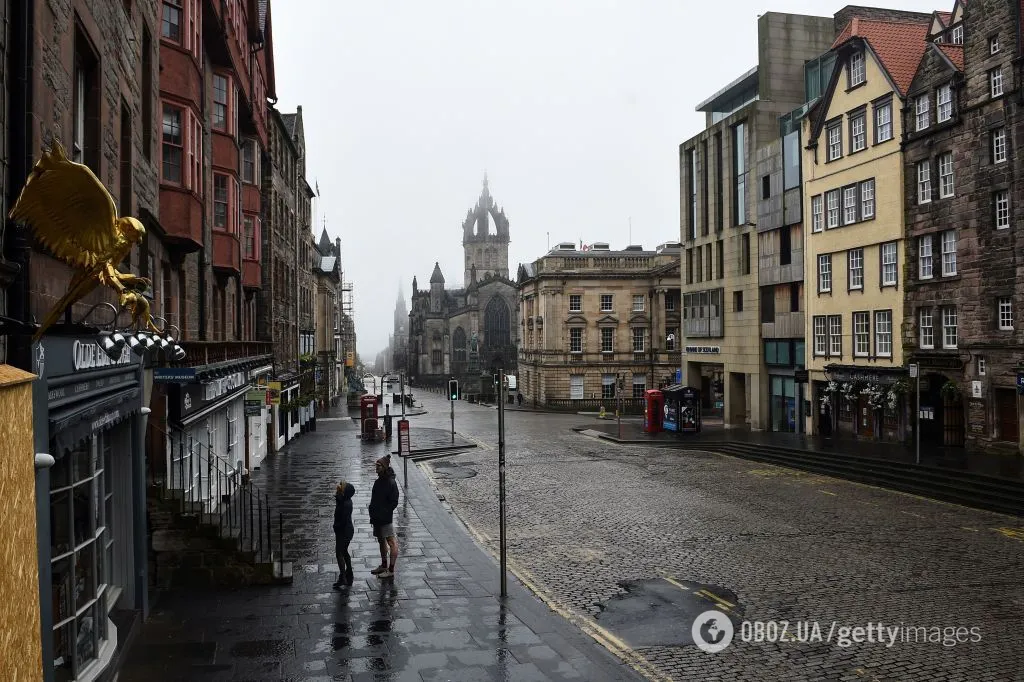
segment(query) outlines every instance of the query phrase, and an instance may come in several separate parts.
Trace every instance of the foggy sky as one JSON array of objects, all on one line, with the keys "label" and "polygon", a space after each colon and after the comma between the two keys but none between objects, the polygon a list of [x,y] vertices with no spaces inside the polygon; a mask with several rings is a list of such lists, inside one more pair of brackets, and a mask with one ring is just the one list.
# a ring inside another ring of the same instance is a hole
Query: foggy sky
[{"label": "foggy sky", "polygon": [[[345,278],[353,283],[359,356],[368,361],[387,343],[400,284],[408,302],[413,275],[426,287],[435,261],[439,261],[449,288],[463,285],[462,220],[479,195],[485,170],[494,197],[510,220],[510,271],[545,254],[549,243],[606,241],[615,249],[634,242],[647,248],[679,239],[678,144],[702,130],[704,118],[693,107],[757,63],[756,17],[767,10],[830,16],[848,2],[781,0],[768,4],[746,0],[706,3],[689,0],[461,0],[357,2],[350,0],[271,0],[278,107],[285,114],[303,104],[310,186],[317,182],[322,195],[314,232],[319,236],[324,218],[331,238],[340,237]],[[951,10],[954,2],[935,5],[919,0],[891,0],[881,5],[916,11]]]}]

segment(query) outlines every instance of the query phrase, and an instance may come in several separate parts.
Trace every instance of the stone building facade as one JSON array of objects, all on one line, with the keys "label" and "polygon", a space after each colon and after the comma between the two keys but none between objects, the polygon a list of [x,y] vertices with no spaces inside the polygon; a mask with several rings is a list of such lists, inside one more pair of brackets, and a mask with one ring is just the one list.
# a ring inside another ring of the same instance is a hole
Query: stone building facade
[{"label": "stone building facade", "polygon": [[606,244],[594,244],[589,251],[578,251],[573,243],[560,244],[535,262],[521,265],[518,272],[520,335],[518,390],[531,405],[570,410],[602,406],[613,412],[617,396],[625,396],[629,409],[637,410],[646,390],[673,384],[678,366],[681,311],[679,285],[680,244],[667,243],[650,252],[634,245],[620,251],[611,251]]},{"label": "stone building facade", "polygon": [[343,374],[341,361],[335,338],[340,319],[340,294],[341,276],[340,239],[332,243],[325,228],[314,252],[318,261],[314,269],[315,281],[314,312],[316,333],[314,346],[317,364],[316,379],[316,389],[317,399],[321,405],[331,405],[339,395]]},{"label": "stone building facade", "polygon": [[923,446],[966,446],[970,450],[1018,452],[1022,445],[1016,377],[1024,368],[1024,266],[1012,254],[1021,254],[1024,216],[1017,208],[1024,200],[1020,184],[1024,163],[1016,153],[1024,123],[1020,101],[1020,66],[1013,63],[1021,57],[1019,4],[1014,0],[973,0],[969,3],[957,2],[950,14],[935,13],[929,35],[929,46],[919,64],[907,99],[904,162],[907,256],[903,343],[910,362],[920,364],[922,379],[921,437]]},{"label": "stone building facade", "polygon": [[896,18],[852,17],[832,46],[837,59],[828,86],[803,122],[803,134],[807,141],[803,161],[804,214],[808,224],[804,267],[810,282],[806,294],[807,367],[811,386],[812,407],[807,432],[843,435],[862,439],[900,441],[907,437],[910,423],[900,331],[906,277],[900,264],[905,260],[902,140],[904,121],[901,112],[918,62],[925,51],[929,15],[907,13]]},{"label": "stone building facade", "polygon": [[503,367],[507,374],[514,374],[517,360],[516,287],[507,277],[507,245],[509,241],[508,222],[503,211],[495,206],[485,177],[483,190],[475,206],[471,208],[463,224],[463,240],[468,278],[464,287],[457,289],[445,289],[445,281],[439,263],[435,263],[428,289],[421,291],[414,277],[411,309],[409,314],[408,375],[415,385],[442,385],[451,377],[458,379],[463,396],[492,396],[493,390],[491,375]]},{"label": "stone building facade", "polygon": [[281,406],[274,408],[274,431],[271,441],[279,448],[301,431],[304,424],[311,418],[315,376],[314,341],[315,328],[314,307],[314,268],[320,265],[312,231],[312,198],[315,194],[305,179],[305,134],[301,105],[294,114],[283,114],[269,106],[268,156],[262,174],[263,203],[265,210],[262,239],[262,276],[264,304],[258,312],[261,339],[273,343],[274,363],[274,381],[281,382]]},{"label": "stone building facade", "polygon": [[755,178],[756,150],[779,137],[779,117],[804,103],[804,63],[819,56],[829,45],[834,34],[833,19],[768,12],[758,19],[759,64],[696,107],[706,113],[706,130],[679,145],[681,194],[681,234],[685,249],[681,277],[683,305],[689,312],[684,324],[683,383],[701,389],[704,411],[721,415],[727,427],[765,428],[768,417],[768,384],[765,375],[760,338],[760,303],[756,198],[761,191],[760,178]]}]

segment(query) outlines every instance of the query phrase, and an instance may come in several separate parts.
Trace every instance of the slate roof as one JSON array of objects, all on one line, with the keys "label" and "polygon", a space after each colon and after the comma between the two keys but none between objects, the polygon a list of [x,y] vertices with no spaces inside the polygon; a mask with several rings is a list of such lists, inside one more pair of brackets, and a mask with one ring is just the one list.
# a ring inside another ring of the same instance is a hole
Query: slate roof
[{"label": "slate roof", "polygon": [[919,22],[899,21],[880,21],[863,19],[855,17],[843,30],[833,44],[833,50],[855,38],[861,38],[869,44],[901,94],[905,96],[920,63],[928,44],[926,40],[930,27],[928,19],[923,19]]},{"label": "slate roof", "polygon": [[320,263],[320,269],[322,272],[329,273],[333,272],[334,270],[337,259],[335,256],[322,256]]},{"label": "slate roof", "polygon": [[443,283],[445,281],[438,262],[435,262],[435,266],[432,273],[430,280],[430,284],[439,283]]},{"label": "slate roof", "polygon": [[333,254],[334,250],[334,244],[331,240],[325,228],[324,227],[318,245],[321,254],[324,255]]},{"label": "slate roof", "polygon": [[297,114],[281,114],[281,117],[284,124],[285,128],[288,133],[290,137],[294,137],[295,133],[295,129]]}]

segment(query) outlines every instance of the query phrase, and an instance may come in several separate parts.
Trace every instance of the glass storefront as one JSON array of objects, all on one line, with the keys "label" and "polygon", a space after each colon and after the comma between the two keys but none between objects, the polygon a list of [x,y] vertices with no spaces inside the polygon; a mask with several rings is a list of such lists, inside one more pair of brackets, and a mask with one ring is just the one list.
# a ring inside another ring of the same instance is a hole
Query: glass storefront
[{"label": "glass storefront", "polygon": [[772,375],[770,379],[770,408],[771,430],[775,432],[792,433],[799,433],[798,420],[798,402],[801,398],[800,385],[796,383],[793,377]]},{"label": "glass storefront", "polygon": [[112,447],[106,433],[96,433],[58,458],[51,470],[50,500],[54,665],[56,681],[75,680],[98,657],[102,645],[108,638],[108,603],[114,557],[114,532]]}]

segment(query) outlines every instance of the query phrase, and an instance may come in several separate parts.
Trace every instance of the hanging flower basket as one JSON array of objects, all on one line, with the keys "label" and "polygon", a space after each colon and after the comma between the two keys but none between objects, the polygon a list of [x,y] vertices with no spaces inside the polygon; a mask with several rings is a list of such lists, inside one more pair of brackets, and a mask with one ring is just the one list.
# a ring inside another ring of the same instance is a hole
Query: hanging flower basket
[{"label": "hanging flower basket", "polygon": [[940,388],[940,393],[944,399],[954,401],[960,398],[961,392],[959,385],[952,381],[948,381]]},{"label": "hanging flower basket", "polygon": [[875,410],[881,410],[885,406],[886,400],[886,393],[878,384],[872,383],[867,385],[861,390],[860,394],[866,397],[870,407]]},{"label": "hanging flower basket", "polygon": [[858,386],[853,382],[845,382],[840,386],[840,391],[845,400],[851,403],[855,401],[859,393]]},{"label": "hanging flower basket", "polygon": [[822,410],[830,404],[833,397],[838,394],[840,389],[839,385],[836,381],[830,380],[821,395],[820,402]]}]

